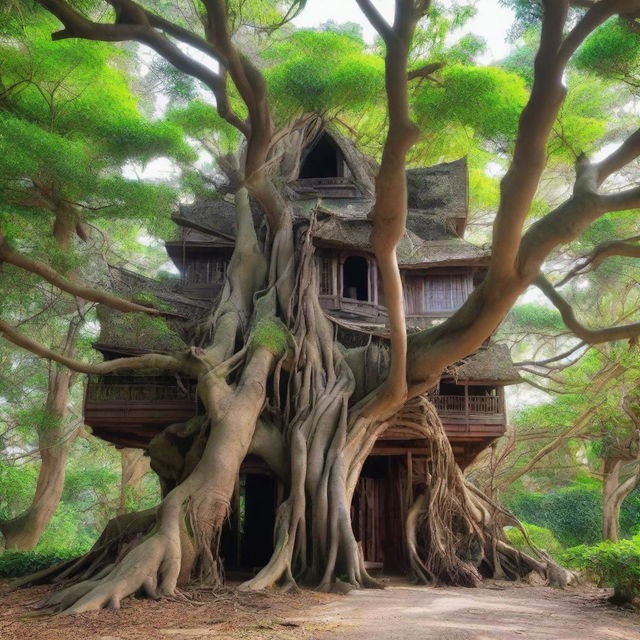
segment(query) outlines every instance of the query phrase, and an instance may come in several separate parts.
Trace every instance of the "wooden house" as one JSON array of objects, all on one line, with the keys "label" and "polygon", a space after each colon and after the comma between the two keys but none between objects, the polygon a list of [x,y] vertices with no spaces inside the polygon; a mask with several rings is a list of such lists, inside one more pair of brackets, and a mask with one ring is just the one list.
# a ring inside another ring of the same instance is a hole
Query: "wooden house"
[{"label": "wooden house", "polygon": [[[323,309],[338,328],[340,341],[353,347],[385,336],[386,314],[384,295],[369,242],[374,166],[348,139],[325,129],[303,150],[298,174],[285,185],[293,206],[297,230],[310,228],[316,251],[318,292]],[[423,328],[442,321],[460,307],[487,270],[489,252],[464,240],[468,206],[466,159],[407,171],[409,212],[406,233],[397,251],[404,285],[408,330]],[[235,211],[232,195],[222,195],[179,207],[174,217],[180,235],[166,244],[167,252],[181,274],[178,281],[157,282],[123,270],[113,270],[114,288],[121,293],[153,295],[187,318],[203,317],[223,285],[235,238]],[[415,477],[429,453],[427,442],[408,428],[392,428],[382,435],[365,464],[352,506],[354,529],[370,565],[396,570],[404,563],[402,526]],[[200,411],[193,381],[165,374],[129,374],[89,377],[84,408],[85,421],[97,436],[119,446],[146,448],[152,438],[170,424],[187,420]],[[520,381],[505,346],[488,342],[477,352],[448,370],[430,397],[442,420],[458,463],[463,468],[504,432],[506,424],[504,386]],[[270,549],[263,536],[252,539],[252,522],[272,523],[281,491],[264,462],[250,455],[243,465],[225,551],[228,566],[256,567],[268,560]],[[168,330],[159,321],[145,317],[132,327],[128,315],[101,309],[101,335],[95,347],[107,358],[141,353],[140,344],[160,352],[184,348],[190,338]]]}]

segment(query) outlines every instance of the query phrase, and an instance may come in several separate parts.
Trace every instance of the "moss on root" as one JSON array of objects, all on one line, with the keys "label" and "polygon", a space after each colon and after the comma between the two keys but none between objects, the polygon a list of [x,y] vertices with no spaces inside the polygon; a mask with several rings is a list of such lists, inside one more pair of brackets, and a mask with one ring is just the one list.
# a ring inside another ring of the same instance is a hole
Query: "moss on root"
[{"label": "moss on root", "polygon": [[267,349],[276,356],[284,355],[288,349],[290,344],[290,335],[285,325],[279,319],[271,318],[264,318],[258,321],[252,331],[250,343],[252,349],[262,347]]}]

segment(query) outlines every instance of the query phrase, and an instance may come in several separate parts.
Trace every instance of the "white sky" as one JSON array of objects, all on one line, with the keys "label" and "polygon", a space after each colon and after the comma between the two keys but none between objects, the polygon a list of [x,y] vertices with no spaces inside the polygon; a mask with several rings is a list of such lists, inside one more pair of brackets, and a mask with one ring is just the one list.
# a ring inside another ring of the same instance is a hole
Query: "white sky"
[{"label": "white sky", "polygon": [[[479,8],[478,14],[468,23],[467,31],[483,37],[487,42],[488,54],[482,62],[486,62],[504,57],[508,52],[509,46],[505,41],[507,33],[513,21],[513,15],[511,11],[499,4],[497,0],[479,0],[476,4]],[[355,0],[309,0],[303,12],[293,22],[300,27],[315,27],[329,20],[333,20],[338,23],[355,22],[362,26],[365,39],[369,42],[373,41],[375,32],[360,10]],[[393,15],[394,0],[374,0],[373,3],[390,22]]]}]

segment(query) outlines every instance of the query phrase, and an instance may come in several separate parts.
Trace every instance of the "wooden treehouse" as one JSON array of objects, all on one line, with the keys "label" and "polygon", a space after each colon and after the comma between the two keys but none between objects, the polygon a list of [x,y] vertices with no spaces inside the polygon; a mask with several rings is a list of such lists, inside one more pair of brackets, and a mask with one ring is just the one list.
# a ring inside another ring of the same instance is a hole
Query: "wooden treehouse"
[{"label": "wooden treehouse", "polygon": [[[325,129],[304,149],[299,174],[286,185],[294,209],[296,229],[311,229],[316,254],[318,294],[324,311],[337,327],[339,341],[348,346],[361,346],[372,340],[384,340],[387,315],[382,287],[369,241],[371,223],[367,216],[373,204],[373,165],[348,139]],[[430,326],[454,314],[485,275],[489,252],[464,240],[468,206],[466,159],[407,171],[409,209],[406,234],[397,250],[404,288],[408,331]],[[158,282],[121,269],[113,269],[113,288],[124,296],[151,295],[192,321],[205,316],[222,287],[235,241],[235,209],[232,196],[221,193],[218,197],[180,206],[173,218],[178,227],[178,238],[165,243],[168,254],[180,273],[179,279]],[[428,442],[419,433],[405,427],[391,427],[379,438],[364,466],[351,506],[354,530],[370,566],[394,572],[404,566],[403,524],[412,495],[429,454]],[[85,421],[99,437],[118,446],[147,448],[151,439],[173,423],[184,422],[202,411],[195,393],[195,381],[157,372],[127,373],[88,378],[84,407]],[[429,398],[440,416],[457,462],[463,468],[506,431],[504,386],[520,382],[506,347],[489,341],[474,354],[447,370]],[[227,568],[254,568],[267,562],[271,551],[269,537],[254,534],[272,525],[283,490],[262,460],[250,455],[241,468],[229,527],[222,545]],[[100,308],[101,334],[95,346],[106,359],[142,353],[140,345],[163,353],[186,348],[189,338],[154,319],[139,319]]]}]

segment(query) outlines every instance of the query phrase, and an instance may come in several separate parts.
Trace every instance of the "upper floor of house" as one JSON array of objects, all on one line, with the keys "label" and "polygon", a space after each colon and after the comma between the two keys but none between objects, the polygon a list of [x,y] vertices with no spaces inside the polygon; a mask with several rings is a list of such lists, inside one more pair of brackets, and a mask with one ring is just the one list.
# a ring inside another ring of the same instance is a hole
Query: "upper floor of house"
[{"label": "upper floor of house", "polygon": [[[322,130],[301,154],[297,175],[286,184],[298,231],[309,229],[316,249],[316,285],[322,306],[328,314],[342,320],[385,325],[387,315],[383,288],[370,243],[374,166],[351,142],[334,132]],[[468,210],[468,175],[466,158],[455,161],[407,171],[408,199],[407,227],[397,252],[405,293],[405,313],[411,325],[424,326],[435,320],[448,317],[458,309],[483,277],[489,260],[489,251],[464,240]],[[180,272],[184,294],[205,300],[215,296],[222,286],[235,241],[235,209],[232,195],[223,195],[180,207],[173,219],[179,227],[179,238],[166,243],[167,252]]]}]

